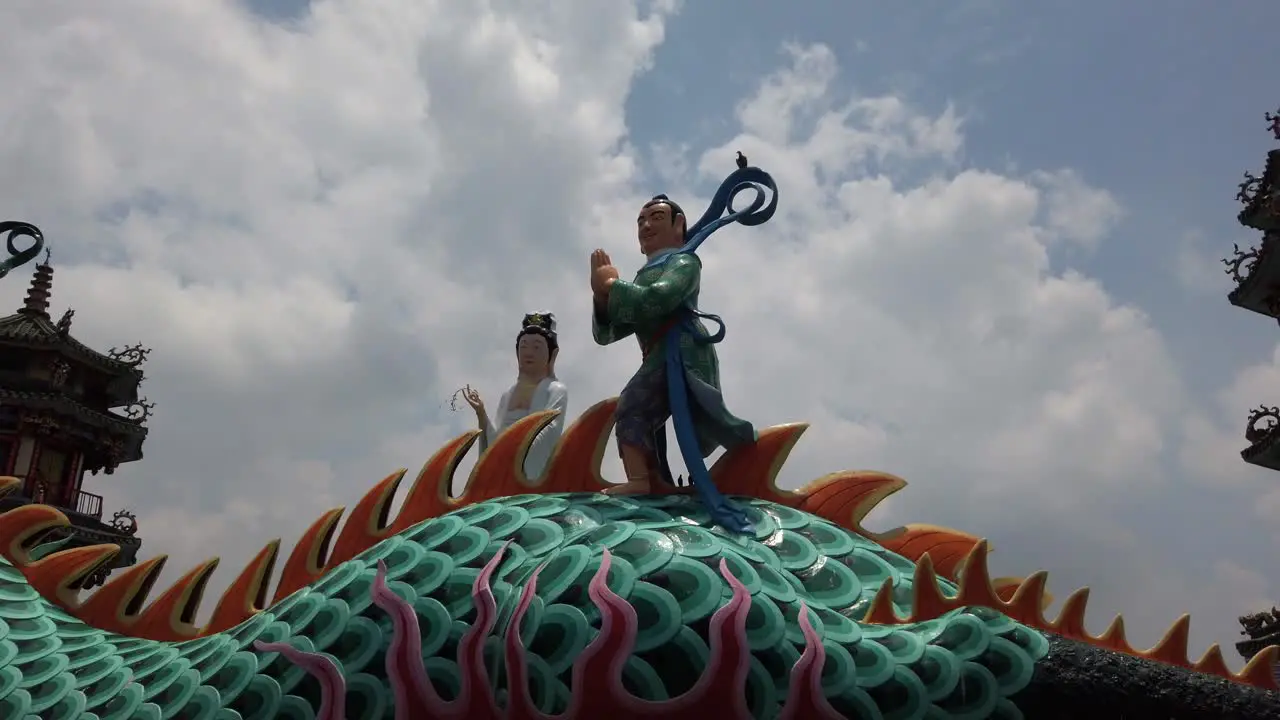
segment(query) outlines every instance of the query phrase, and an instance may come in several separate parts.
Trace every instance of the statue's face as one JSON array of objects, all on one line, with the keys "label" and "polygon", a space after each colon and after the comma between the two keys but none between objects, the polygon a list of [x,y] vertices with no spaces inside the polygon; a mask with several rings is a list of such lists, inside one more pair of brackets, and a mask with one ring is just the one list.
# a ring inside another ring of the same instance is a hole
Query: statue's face
[{"label": "statue's face", "polygon": [[530,333],[521,336],[517,344],[517,356],[520,369],[523,372],[537,374],[546,372],[550,362],[550,351],[546,338],[536,334]]},{"label": "statue's face", "polygon": [[642,208],[637,219],[639,244],[642,254],[649,256],[656,252],[667,249],[675,249],[683,246],[684,220],[683,215],[677,215],[673,223],[672,208],[663,202]]}]

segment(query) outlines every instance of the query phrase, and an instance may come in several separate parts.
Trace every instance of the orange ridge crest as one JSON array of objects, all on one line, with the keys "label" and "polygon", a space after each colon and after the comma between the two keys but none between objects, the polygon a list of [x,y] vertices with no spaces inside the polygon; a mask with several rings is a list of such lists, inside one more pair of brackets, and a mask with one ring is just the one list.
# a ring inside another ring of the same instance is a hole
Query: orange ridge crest
[{"label": "orange ridge crest", "polygon": [[1051,621],[1045,618],[1044,611],[1050,603],[1045,588],[1047,572],[1036,572],[1011,589],[1011,579],[992,580],[988,570],[989,545],[985,540],[978,540],[962,562],[958,593],[950,597],[943,594],[931,556],[927,552],[917,563],[912,583],[913,594],[912,613],[906,618],[898,616],[892,602],[893,579],[887,578],[875,596],[862,622],[877,624],[905,624],[933,619],[959,608],[977,606],[992,608],[1025,625],[1075,640],[1145,659],[1181,667],[1270,690],[1279,689],[1272,671],[1273,664],[1280,655],[1280,648],[1270,647],[1254,656],[1240,673],[1234,674],[1226,667],[1219,645],[1212,645],[1197,662],[1189,660],[1188,635],[1190,619],[1186,614],[1176,620],[1158,643],[1148,650],[1136,650],[1125,638],[1123,618],[1117,617],[1101,636],[1092,636],[1084,629],[1088,589],[1082,588],[1067,599],[1057,619]]},{"label": "orange ridge crest", "polygon": [[178,641],[194,639],[203,635],[203,630],[193,624],[208,580],[220,562],[218,557],[207,560],[188,571],[146,608],[131,625],[129,634],[140,637]]},{"label": "orange ridge crest", "polygon": [[76,584],[119,553],[120,547],[114,544],[98,544],[60,550],[23,567],[23,571],[32,587],[44,597],[57,600],[60,604],[65,605],[76,602]]},{"label": "orange ridge crest", "polygon": [[458,505],[450,492],[452,480],[459,464],[479,435],[479,431],[471,431],[449,442],[435,453],[423,467],[407,494],[400,511],[390,527],[390,534],[398,534],[425,520],[443,515],[456,509]]},{"label": "orange ridge crest", "polygon": [[0,515],[3,520],[0,524],[0,553],[16,566],[23,567],[33,562],[26,547],[38,536],[48,530],[70,526],[70,522],[66,516],[57,509],[47,505],[32,505],[28,504],[12,509]]},{"label": "orange ridge crest", "polygon": [[[557,416],[555,412],[536,413],[518,422],[502,434],[476,465],[460,497],[453,498],[449,491],[458,465],[479,434],[473,430],[445,445],[423,466],[394,521],[387,523],[392,498],[406,470],[398,470],[370,488],[348,514],[336,541],[332,541],[345,508],[329,509],[306,530],[286,560],[270,603],[265,602],[280,541],[269,542],[244,568],[219,599],[209,623],[201,629],[193,624],[208,579],[220,561],[215,557],[188,572],[141,612],[165,560],[164,555],[123,570],[103,587],[82,599],[76,597],[75,582],[110,558],[119,548],[109,545],[59,551],[33,564],[24,548],[31,538],[50,528],[70,525],[63,513],[46,505],[28,505],[0,515],[0,547],[43,596],[88,624],[111,632],[163,641],[181,641],[230,629],[323,576],[328,571],[370,548],[379,541],[429,519],[475,503],[525,492],[553,493],[590,491],[607,485],[599,473],[617,399],[609,399],[589,408],[565,433],[554,452],[543,481],[531,481],[523,474],[523,460],[536,435]],[[17,481],[0,478],[0,494],[17,486]]]},{"label": "orange ridge crest", "polygon": [[337,524],[345,508],[340,507],[331,509],[321,516],[308,528],[295,546],[284,566],[272,600],[272,604],[279,602],[296,591],[316,581],[326,570],[325,558]]},{"label": "orange ridge crest", "polygon": [[720,491],[727,495],[739,495],[757,498],[789,507],[798,507],[805,498],[803,491],[795,492],[779,488],[776,481],[782,467],[798,440],[809,427],[808,423],[793,423],[758,430],[756,442],[736,447],[725,452],[709,470],[709,475]]},{"label": "orange ridge crest", "polygon": [[355,557],[389,535],[387,521],[393,495],[406,471],[401,469],[385,478],[370,489],[360,500],[348,515],[324,565],[327,570]]},{"label": "orange ridge crest", "polygon": [[[195,567],[140,613],[166,557],[160,556],[126,569],[81,602],[74,597],[76,581],[110,558],[116,546],[61,550],[33,563],[24,547],[41,531],[70,524],[61,512],[44,505],[27,505],[0,515],[0,552],[23,571],[33,588],[89,625],[124,634],[172,642],[226,630],[322,577],[326,572],[384,539],[419,523],[475,503],[517,494],[591,492],[608,485],[600,473],[618,399],[613,397],[588,408],[563,434],[541,479],[525,478],[522,464],[532,441],[557,415],[553,412],[534,413],[505,430],[476,464],[459,497],[449,493],[457,467],[480,433],[472,430],[442,446],[422,467],[394,521],[387,522],[391,500],[406,470],[397,471],[370,488],[353,509],[330,553],[329,547],[345,508],[329,509],[306,530],[286,560],[270,603],[265,600],[280,541],[272,541],[250,561],[221,597],[210,622],[202,629],[192,625],[207,580],[219,561],[215,558]],[[712,477],[726,494],[747,495],[803,510],[871,539],[917,563],[912,616],[897,618],[892,603],[892,585],[887,582],[878,592],[863,622],[890,624],[924,620],[959,607],[980,605],[996,609],[1027,625],[1084,642],[1265,688],[1277,687],[1271,670],[1280,650],[1272,646],[1255,656],[1238,675],[1231,675],[1216,644],[1194,665],[1187,658],[1187,619],[1180,619],[1153,649],[1134,650],[1125,639],[1123,619],[1117,618],[1101,636],[1090,636],[1083,624],[1089,589],[1083,588],[1067,598],[1057,619],[1051,623],[1042,615],[1053,599],[1045,590],[1044,572],[1023,579],[990,577],[987,565],[990,544],[968,533],[928,524],[912,524],[879,534],[866,530],[861,523],[879,503],[908,484],[888,472],[856,471],[829,474],[793,492],[777,487],[777,476],[808,424],[796,423],[761,429],[757,442],[728,451],[711,468]],[[955,597],[944,596],[936,582],[939,575],[955,580],[961,589]],[[17,478],[0,477],[0,496],[19,486]]]},{"label": "orange ridge crest", "polygon": [[86,623],[100,629],[127,634],[127,630],[135,621],[167,560],[167,556],[161,555],[121,570],[102,587],[90,595],[77,605],[63,604],[64,608]]},{"label": "orange ridge crest", "polygon": [[267,607],[268,584],[278,555],[280,539],[273,539],[256,555],[224,592],[213,612],[210,620],[203,632],[218,632],[214,628],[229,629],[238,625]]}]

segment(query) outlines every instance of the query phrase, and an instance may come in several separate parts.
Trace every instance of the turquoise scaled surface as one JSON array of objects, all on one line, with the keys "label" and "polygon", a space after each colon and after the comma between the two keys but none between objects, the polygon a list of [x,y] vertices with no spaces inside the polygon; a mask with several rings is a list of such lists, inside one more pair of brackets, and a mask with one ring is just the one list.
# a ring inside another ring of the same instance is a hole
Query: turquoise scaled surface
[{"label": "turquoise scaled surface", "polygon": [[[757,532],[750,540],[714,530],[698,502],[684,497],[609,497],[598,494],[520,495],[482,503],[425,522],[384,541],[231,631],[183,643],[165,643],[116,635],[88,627],[45,601],[7,561],[0,560],[0,718],[218,719],[313,719],[319,696],[318,682],[280,656],[253,651],[253,640],[282,641],[335,658],[348,680],[347,712],[350,719],[395,717],[384,666],[391,621],[370,599],[378,560],[386,562],[388,587],[412,604],[419,617],[427,671],[441,694],[450,698],[458,689],[457,643],[476,616],[471,593],[481,568],[508,540],[511,544],[491,583],[499,613],[496,636],[502,634],[525,581],[542,564],[535,599],[519,629],[528,651],[531,695],[544,712],[562,712],[569,698],[571,662],[598,632],[600,617],[586,590],[606,547],[613,554],[607,585],[636,608],[639,631],[623,682],[639,698],[662,701],[690,689],[707,663],[709,618],[732,594],[717,569],[721,557],[753,596],[746,629],[752,656],[746,686],[747,701],[756,718],[773,718],[786,698],[789,674],[805,643],[797,618],[803,601],[826,649],[821,688],[834,707],[850,718],[1021,718],[1011,698],[1029,684],[1036,664],[1049,650],[1044,635],[985,608],[960,609],[928,622],[890,627],[858,623],[885,578],[893,580],[896,609],[905,616],[911,608],[913,563],[873,542],[809,514],[767,502],[742,498]],[[489,637],[486,656],[500,701],[505,696],[500,640]],[[955,594],[955,586],[943,582],[943,593]]]}]

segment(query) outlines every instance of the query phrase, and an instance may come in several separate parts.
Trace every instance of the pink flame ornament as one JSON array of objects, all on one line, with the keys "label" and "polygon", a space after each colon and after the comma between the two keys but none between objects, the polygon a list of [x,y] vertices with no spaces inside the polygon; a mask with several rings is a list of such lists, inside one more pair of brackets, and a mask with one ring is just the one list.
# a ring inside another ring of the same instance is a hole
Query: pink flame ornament
[{"label": "pink flame ornament", "polygon": [[[518,629],[534,597],[541,566],[530,577],[513,612],[503,644],[509,691],[505,709],[498,706],[483,658],[483,645],[497,621],[496,604],[490,582],[508,547],[508,542],[488,561],[474,583],[472,594],[477,610],[476,619],[459,644],[457,660],[461,675],[461,687],[454,701],[444,701],[432,685],[423,662],[419,621],[411,605],[387,588],[385,563],[379,561],[372,592],[374,603],[391,615],[393,638],[385,661],[394,698],[397,720],[594,720],[650,720],[658,715],[675,720],[751,720],[744,693],[750,658],[745,625],[752,600],[745,586],[729,570],[725,559],[720,561],[719,570],[732,589],[731,599],[710,618],[710,662],[694,686],[678,697],[662,701],[642,700],[625,689],[622,678],[624,667],[633,650],[637,632],[636,609],[606,586],[612,554],[604,548],[600,564],[588,586],[588,595],[601,614],[601,630],[573,663],[570,705],[561,715],[548,715],[535,708],[529,693],[525,649]],[[790,690],[778,720],[839,720],[843,717],[828,703],[821,690],[821,673],[825,657],[822,642],[802,602],[799,620],[806,647],[790,674]],[[254,643],[259,652],[277,652],[318,679],[322,694],[317,720],[344,720],[346,685],[336,663],[322,654],[298,650],[284,643]]]}]

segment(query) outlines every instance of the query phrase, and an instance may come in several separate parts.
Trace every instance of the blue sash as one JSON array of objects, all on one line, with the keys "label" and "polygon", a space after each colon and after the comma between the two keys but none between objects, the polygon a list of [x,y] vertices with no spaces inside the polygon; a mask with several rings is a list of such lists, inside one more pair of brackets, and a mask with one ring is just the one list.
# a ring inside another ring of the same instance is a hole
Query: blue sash
[{"label": "blue sash", "polygon": [[[699,498],[708,511],[713,523],[732,533],[752,535],[755,531],[744,509],[720,492],[711,479],[699,446],[694,426],[690,398],[680,345],[681,333],[689,333],[698,344],[717,344],[725,337],[725,324],[718,316],[700,312],[692,306],[687,306],[680,311],[683,315],[680,322],[666,332],[665,357],[669,402],[675,435],[691,481]],[[695,254],[698,247],[715,231],[733,222],[751,226],[763,224],[774,215],[778,198],[776,185],[769,174],[754,166],[735,171],[725,179],[716,193],[708,209],[687,234],[688,239],[679,250],[654,259],[647,266],[658,265],[681,253]],[[734,197],[748,189],[756,190],[755,200],[746,208],[737,212],[732,207]],[[711,321],[719,327],[714,335],[704,335],[695,324],[695,318]],[[773,193],[766,206],[765,187]]]}]

